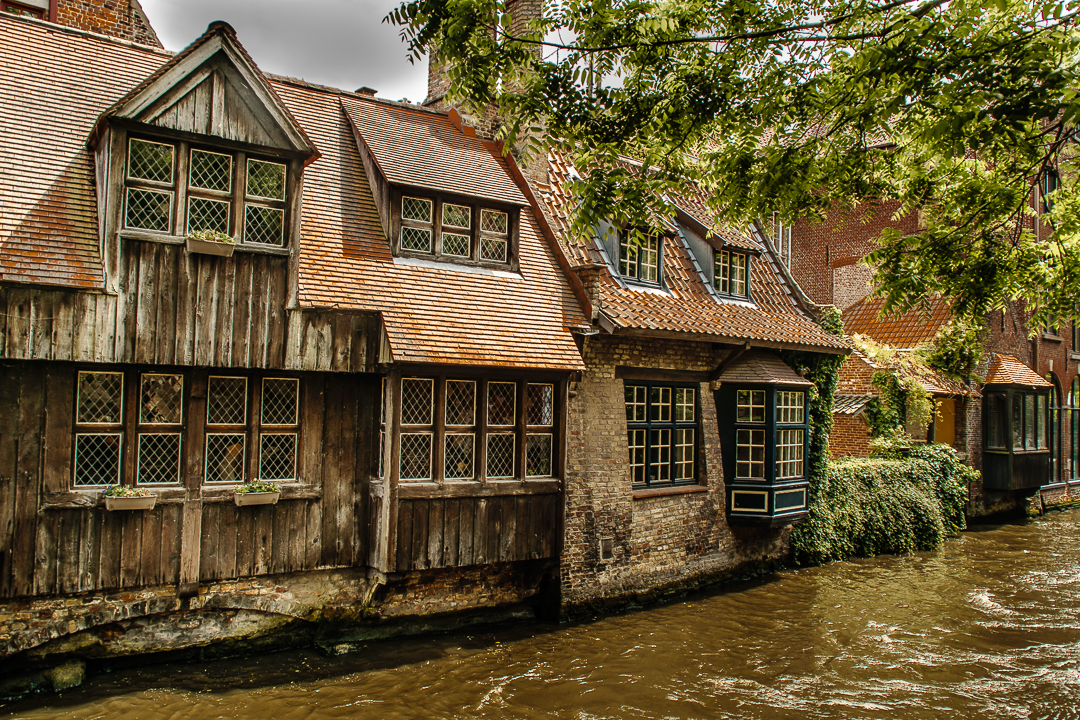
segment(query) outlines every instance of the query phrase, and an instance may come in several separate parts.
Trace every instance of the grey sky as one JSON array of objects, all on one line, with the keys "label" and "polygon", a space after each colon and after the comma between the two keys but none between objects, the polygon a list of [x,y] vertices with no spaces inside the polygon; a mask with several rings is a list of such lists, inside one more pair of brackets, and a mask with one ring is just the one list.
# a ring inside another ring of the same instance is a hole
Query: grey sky
[{"label": "grey sky", "polygon": [[350,90],[363,86],[374,87],[382,98],[394,100],[404,97],[419,103],[426,95],[426,62],[411,66],[396,28],[381,21],[388,11],[399,4],[397,0],[139,0],[166,48],[179,51],[200,35],[213,20],[225,20],[235,28],[239,40],[265,72],[302,78],[312,82]]}]

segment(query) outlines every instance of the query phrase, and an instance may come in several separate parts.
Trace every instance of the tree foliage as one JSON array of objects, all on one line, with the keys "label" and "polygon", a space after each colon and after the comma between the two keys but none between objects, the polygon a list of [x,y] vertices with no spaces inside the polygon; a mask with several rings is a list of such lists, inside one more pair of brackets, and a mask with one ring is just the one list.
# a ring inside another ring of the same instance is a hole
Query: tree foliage
[{"label": "tree foliage", "polygon": [[[693,182],[709,194],[718,223],[735,226],[776,213],[788,220],[823,217],[830,209],[881,206],[895,219],[917,212],[924,228],[914,235],[887,228],[870,260],[878,266],[876,287],[890,311],[917,307],[938,294],[951,298],[956,315],[974,319],[1019,297],[1036,313],[1033,326],[1052,316],[1072,317],[1080,298],[1080,201],[1069,162],[1078,110],[1076,7],[1075,1],[865,0],[548,0],[540,20],[516,31],[508,18],[508,0],[406,0],[387,19],[399,27],[413,59],[436,49],[452,80],[451,99],[476,108],[496,106],[504,120],[502,138],[536,153],[558,142],[582,171],[574,229],[585,233],[602,217],[645,228],[672,210],[663,203]],[[1035,229],[1032,190],[1056,165],[1062,169],[1050,234]],[[637,159],[640,167],[617,162],[623,155]]]}]

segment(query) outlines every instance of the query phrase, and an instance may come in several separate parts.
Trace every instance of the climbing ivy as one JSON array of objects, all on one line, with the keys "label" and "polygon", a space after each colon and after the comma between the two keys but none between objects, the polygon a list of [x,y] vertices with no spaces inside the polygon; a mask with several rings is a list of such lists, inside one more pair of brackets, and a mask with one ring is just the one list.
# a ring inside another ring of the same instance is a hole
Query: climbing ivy
[{"label": "climbing ivy", "polygon": [[792,533],[792,557],[798,565],[815,565],[848,557],[906,553],[939,548],[947,537],[954,535],[965,527],[964,509],[969,485],[978,478],[978,472],[961,462],[954,451],[946,445],[930,444],[911,447],[906,458],[895,452],[888,458],[849,458],[831,462],[812,490],[811,515]]},{"label": "climbing ivy", "polygon": [[983,358],[986,338],[986,325],[954,318],[934,338],[932,342],[916,350],[928,366],[936,369],[956,380],[965,382],[973,378],[975,369]]}]

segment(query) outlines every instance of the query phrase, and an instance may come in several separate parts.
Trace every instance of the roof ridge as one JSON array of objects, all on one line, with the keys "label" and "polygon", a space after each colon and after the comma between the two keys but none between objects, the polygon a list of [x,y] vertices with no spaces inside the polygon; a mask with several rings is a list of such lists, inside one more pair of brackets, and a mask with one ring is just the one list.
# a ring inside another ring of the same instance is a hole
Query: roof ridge
[{"label": "roof ridge", "polygon": [[174,56],[178,53],[163,48],[148,45],[125,39],[59,24],[36,18],[5,13],[0,13],[0,17],[5,21],[28,24],[41,27],[50,32],[59,32],[70,35],[86,37],[92,39],[105,41],[115,45],[126,46],[141,50],[145,50],[168,57]]}]

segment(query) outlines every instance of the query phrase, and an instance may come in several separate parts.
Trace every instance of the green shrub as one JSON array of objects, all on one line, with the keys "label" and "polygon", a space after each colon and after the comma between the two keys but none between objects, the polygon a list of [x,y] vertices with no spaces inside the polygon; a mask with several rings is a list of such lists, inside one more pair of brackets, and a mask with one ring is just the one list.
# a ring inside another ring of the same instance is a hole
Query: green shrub
[{"label": "green shrub", "polygon": [[811,486],[811,507],[808,519],[795,528],[792,537],[793,560],[799,565],[813,565],[854,556],[866,557],[881,554],[900,554],[939,548],[946,539],[965,527],[964,509],[969,483],[978,478],[978,472],[960,462],[952,448],[938,443],[913,447],[909,456],[874,459],[850,458],[829,462],[827,469]]}]

